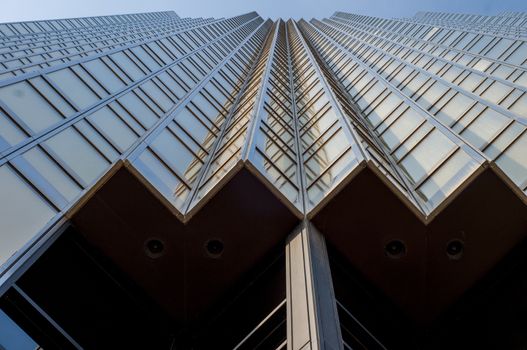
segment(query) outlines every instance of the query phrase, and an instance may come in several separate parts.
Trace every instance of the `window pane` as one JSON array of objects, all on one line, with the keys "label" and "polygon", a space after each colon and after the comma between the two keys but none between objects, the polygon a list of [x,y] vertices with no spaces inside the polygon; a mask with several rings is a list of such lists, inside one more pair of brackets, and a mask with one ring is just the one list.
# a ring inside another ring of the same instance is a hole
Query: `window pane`
[{"label": "window pane", "polygon": [[134,162],[134,166],[162,193],[166,194],[177,209],[181,210],[184,202],[190,191],[150,150],[146,149],[139,157],[139,162]]},{"label": "window pane", "polygon": [[35,132],[39,132],[56,123],[63,119],[59,112],[52,108],[50,104],[29,85],[25,80],[18,83],[6,86],[0,89],[0,99],[23,121]]},{"label": "window pane", "polygon": [[100,132],[113,141],[120,149],[120,151],[124,151],[128,149],[137,138],[137,137],[127,125],[114,113],[107,107],[104,107],[89,116],[88,119],[99,127]]},{"label": "window pane", "polygon": [[475,120],[471,123],[469,127],[462,132],[461,135],[463,137],[475,147],[480,149],[490,141],[510,120],[510,119],[491,109],[487,109]]},{"label": "window pane", "polygon": [[102,156],[76,131],[70,127],[45,142],[54,152],[88,184],[92,182],[104,171],[108,164]]},{"label": "window pane", "polygon": [[45,225],[51,220],[56,213],[48,203],[8,166],[5,165],[0,167],[0,264],[3,263],[29,240]]},{"label": "window pane", "polygon": [[414,131],[419,124],[423,121],[423,117],[420,116],[414,109],[409,109],[401,115],[383,134],[382,137],[383,140],[390,150],[392,150],[404,140],[410,133]]},{"label": "window pane", "polygon": [[30,336],[28,335],[13,321],[0,309],[0,330],[2,330],[0,333],[0,342],[2,349],[9,350],[13,349],[22,350],[31,350],[40,349]]},{"label": "window pane", "polygon": [[25,139],[27,135],[19,129],[19,128],[12,120],[2,113],[0,111],[0,135],[5,141],[11,145],[15,145]]},{"label": "window pane", "polygon": [[121,51],[116,53],[109,56],[116,62],[123,71],[127,73],[132,80],[137,80],[145,75],[139,68],[125,53]]},{"label": "window pane", "polygon": [[73,200],[79,193],[81,189],[64,171],[38,147],[35,147],[24,154],[22,157],[28,161],[35,169],[42,176],[68,200]]},{"label": "window pane", "polygon": [[89,89],[85,83],[80,80],[69,68],[58,70],[47,75],[71,100],[81,108],[85,108],[98,101],[99,99],[92,90]]},{"label": "window pane", "polygon": [[118,100],[127,110],[130,113],[146,128],[151,127],[158,119],[154,112],[146,106],[144,102],[140,100],[134,92],[130,92],[125,95],[119,98]]},{"label": "window pane", "polygon": [[421,185],[418,191],[424,199],[433,205],[437,205],[442,199],[446,197],[454,190],[471,174],[475,167],[474,161],[464,152],[459,150],[428,179]]},{"label": "window pane", "polygon": [[177,174],[188,180],[192,179],[193,169],[195,166],[196,159],[184,145],[172,135],[169,131],[165,129],[159,135],[153,142],[151,146]]},{"label": "window pane", "polygon": [[83,63],[83,64],[94,77],[105,87],[111,92],[115,92],[121,90],[125,85],[116,75],[113,71],[108,68],[101,60],[98,59],[90,61]]},{"label": "window pane", "polygon": [[422,141],[402,160],[401,164],[405,170],[416,183],[433,169],[455,146],[447,137],[437,130],[434,130]]},{"label": "window pane", "polygon": [[527,134],[525,133],[509,147],[506,152],[499,157],[496,162],[504,171],[516,184],[520,186],[527,178]]}]

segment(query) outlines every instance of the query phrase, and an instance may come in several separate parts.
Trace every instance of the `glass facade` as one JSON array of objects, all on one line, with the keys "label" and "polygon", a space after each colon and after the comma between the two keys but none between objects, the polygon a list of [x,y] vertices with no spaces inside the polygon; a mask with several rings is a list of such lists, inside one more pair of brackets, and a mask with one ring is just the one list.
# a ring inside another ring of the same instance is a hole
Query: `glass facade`
[{"label": "glass facade", "polygon": [[[255,177],[299,220],[312,220],[363,173],[373,174],[425,228],[488,170],[527,204],[527,14],[514,13],[486,16],[421,12],[408,19],[387,19],[337,12],[328,19],[267,21],[254,12],[230,18],[181,18],[173,12],[135,14],[0,24],[0,278],[1,286],[16,269],[19,262],[31,258],[32,249],[70,218],[69,213],[96,192],[116,167],[123,166],[160,199],[181,222],[188,223],[243,168]],[[285,300],[270,315],[282,310]],[[339,302],[340,313],[349,311]]]}]

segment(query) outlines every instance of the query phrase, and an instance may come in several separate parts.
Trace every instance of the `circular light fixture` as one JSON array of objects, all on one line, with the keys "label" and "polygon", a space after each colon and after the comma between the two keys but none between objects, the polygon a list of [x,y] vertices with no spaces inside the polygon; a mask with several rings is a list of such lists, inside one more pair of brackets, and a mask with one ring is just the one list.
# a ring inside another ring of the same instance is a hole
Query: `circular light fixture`
[{"label": "circular light fixture", "polygon": [[446,249],[446,253],[449,258],[453,260],[458,260],[462,257],[464,250],[464,243],[462,240],[458,239],[453,239],[447,243]]},{"label": "circular light fixture", "polygon": [[219,258],[223,254],[224,248],[224,243],[219,239],[211,239],[205,242],[205,249],[208,256],[212,258]]},{"label": "circular light fixture", "polygon": [[145,243],[144,247],[146,255],[150,257],[151,258],[158,258],[163,255],[165,246],[163,242],[159,239],[155,238],[149,238]]},{"label": "circular light fixture", "polygon": [[400,258],[405,255],[406,255],[406,247],[403,241],[399,240],[391,240],[386,244],[384,249],[385,251],[385,255],[389,257],[389,258],[396,259]]}]

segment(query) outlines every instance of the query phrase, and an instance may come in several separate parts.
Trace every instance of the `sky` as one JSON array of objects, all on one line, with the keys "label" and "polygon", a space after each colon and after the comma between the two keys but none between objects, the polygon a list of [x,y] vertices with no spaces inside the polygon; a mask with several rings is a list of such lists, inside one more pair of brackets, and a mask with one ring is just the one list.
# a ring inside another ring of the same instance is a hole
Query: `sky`
[{"label": "sky", "polygon": [[493,15],[503,11],[522,11],[527,12],[527,0],[82,0],[1,0],[0,22],[7,22],[42,19],[62,18],[156,11],[165,10],[173,10],[182,17],[229,17],[256,10],[263,18],[319,18],[329,17],[335,10],[389,18],[411,17],[418,11],[437,11]]}]

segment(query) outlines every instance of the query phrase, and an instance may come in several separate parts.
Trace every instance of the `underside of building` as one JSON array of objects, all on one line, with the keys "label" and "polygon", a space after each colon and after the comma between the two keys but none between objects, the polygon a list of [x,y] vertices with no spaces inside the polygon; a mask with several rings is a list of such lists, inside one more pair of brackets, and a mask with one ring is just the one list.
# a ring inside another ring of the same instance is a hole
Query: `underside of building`
[{"label": "underside of building", "polygon": [[409,19],[387,19],[337,12],[326,20],[264,20],[255,12],[227,19],[180,18],[173,12],[152,13],[0,24],[0,349],[468,349],[524,349],[527,345],[527,62],[527,14],[505,13],[496,16],[420,13]]}]

